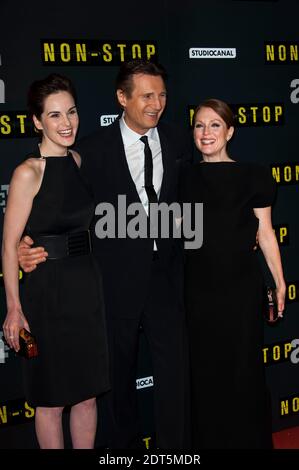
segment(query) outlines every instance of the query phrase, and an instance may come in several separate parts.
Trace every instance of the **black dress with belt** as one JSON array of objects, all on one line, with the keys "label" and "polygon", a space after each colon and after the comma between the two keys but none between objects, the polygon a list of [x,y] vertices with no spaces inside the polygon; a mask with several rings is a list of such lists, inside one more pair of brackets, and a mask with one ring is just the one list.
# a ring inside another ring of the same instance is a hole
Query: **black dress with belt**
[{"label": "black dress with belt", "polygon": [[[26,275],[23,296],[23,309],[32,333],[36,336],[39,353],[38,357],[23,360],[26,398],[31,405],[44,407],[71,405],[95,396],[109,389],[107,347],[101,274],[92,254],[88,253],[75,256],[68,256],[49,260],[38,265],[35,271]],[[88,231],[94,212],[93,198],[87,185],[83,179],[75,161],[70,153],[64,157],[46,157],[44,174],[41,186],[33,201],[33,205],[25,231],[34,239],[41,235],[58,235]]]},{"label": "black dress with belt", "polygon": [[262,355],[263,339],[263,323],[262,306],[263,280],[254,246],[258,227],[258,219],[254,216],[253,208],[271,206],[274,197],[275,185],[269,170],[261,165],[231,162],[199,163],[187,169],[182,176],[181,189],[181,199],[185,202],[203,202],[203,246],[196,250],[186,250],[185,283],[185,295],[190,346],[192,387],[193,448],[271,448],[271,427],[269,402],[266,388]]}]

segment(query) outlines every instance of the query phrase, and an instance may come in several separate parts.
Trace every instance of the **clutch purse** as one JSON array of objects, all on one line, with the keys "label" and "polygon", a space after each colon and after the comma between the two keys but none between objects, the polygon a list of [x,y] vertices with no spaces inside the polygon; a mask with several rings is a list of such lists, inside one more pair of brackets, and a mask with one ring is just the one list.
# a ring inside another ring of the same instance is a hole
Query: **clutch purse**
[{"label": "clutch purse", "polygon": [[275,289],[271,288],[272,287],[267,287],[266,290],[266,298],[265,315],[265,319],[266,319],[268,323],[273,323],[277,321],[279,317],[278,315],[278,311],[277,298]]},{"label": "clutch purse", "polygon": [[38,356],[38,350],[36,340],[34,336],[28,331],[24,328],[22,328],[19,333],[19,338],[20,350],[19,348],[18,354],[28,359]]}]

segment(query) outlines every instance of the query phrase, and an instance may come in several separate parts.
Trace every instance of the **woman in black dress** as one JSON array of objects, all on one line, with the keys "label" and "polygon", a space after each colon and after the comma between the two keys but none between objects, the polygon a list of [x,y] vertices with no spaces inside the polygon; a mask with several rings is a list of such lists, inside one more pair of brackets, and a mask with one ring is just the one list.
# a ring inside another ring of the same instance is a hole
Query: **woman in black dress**
[{"label": "woman in black dress", "polygon": [[284,311],[285,284],[278,245],[271,223],[271,210],[275,189],[274,180],[267,168],[256,164],[237,163],[229,157],[226,147],[234,132],[232,112],[226,103],[216,99],[210,99],[199,105],[194,114],[194,140],[203,157],[202,161],[186,169],[182,177],[181,196],[183,202],[203,202],[203,246],[197,250],[186,250],[185,293],[191,357],[193,440],[193,448],[270,448],[271,444],[271,433],[270,408],[266,388],[262,357],[263,335],[263,281],[254,247],[257,233],[259,243],[276,285],[279,315]]},{"label": "woman in black dress", "polygon": [[[29,91],[28,102],[35,126],[41,135],[41,142],[32,153],[32,157],[27,159],[15,169],[10,185],[3,235],[3,270],[7,301],[7,313],[3,328],[6,340],[15,351],[19,350],[19,329],[25,327],[36,337],[39,353],[37,358],[23,359],[26,399],[31,405],[36,407],[35,422],[38,441],[41,448],[63,448],[62,411],[66,405],[71,405],[70,429],[73,448],[93,448],[97,422],[96,396],[109,389],[106,337],[101,279],[98,267],[91,252],[88,230],[94,213],[93,197],[80,172],[81,159],[79,154],[69,149],[76,137],[79,121],[76,105],[75,89],[66,77],[53,74],[32,84]],[[30,235],[37,244],[46,247],[48,254],[47,260],[25,277],[24,300],[20,301],[18,287],[18,265],[17,248],[23,232]]]}]

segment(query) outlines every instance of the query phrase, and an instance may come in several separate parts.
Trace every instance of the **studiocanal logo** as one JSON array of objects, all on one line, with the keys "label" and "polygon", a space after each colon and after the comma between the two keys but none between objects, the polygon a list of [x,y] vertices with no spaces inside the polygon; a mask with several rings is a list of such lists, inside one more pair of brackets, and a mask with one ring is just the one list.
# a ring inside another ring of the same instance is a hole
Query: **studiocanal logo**
[{"label": "studiocanal logo", "polygon": [[237,48],[233,48],[203,47],[193,47],[189,48],[189,58],[192,59],[235,59],[237,54],[236,49]]},{"label": "studiocanal logo", "polygon": [[154,383],[153,376],[147,376],[149,377],[145,377],[136,379],[136,388],[137,390],[150,387],[153,387]]},{"label": "studiocanal logo", "polygon": [[156,41],[136,40],[122,40],[84,39],[41,39],[41,52],[43,64],[47,66],[58,65],[68,66],[79,65],[105,66],[108,65],[119,65],[124,62],[134,59],[144,59],[152,61],[157,60],[157,45]]},{"label": "studiocanal logo", "polygon": [[110,114],[108,115],[101,115],[100,118],[100,124],[103,128],[103,126],[108,126],[114,122],[117,119],[118,115],[119,114]]}]

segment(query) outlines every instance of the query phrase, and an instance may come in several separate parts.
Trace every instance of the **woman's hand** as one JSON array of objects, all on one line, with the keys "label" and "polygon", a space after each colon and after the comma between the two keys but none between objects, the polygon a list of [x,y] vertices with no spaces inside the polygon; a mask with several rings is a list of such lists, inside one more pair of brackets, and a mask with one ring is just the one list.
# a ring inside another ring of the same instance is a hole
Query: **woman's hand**
[{"label": "woman's hand", "polygon": [[279,317],[283,317],[283,313],[285,308],[285,303],[286,287],[284,283],[283,285],[276,287],[277,304],[278,308],[278,315]]},{"label": "woman's hand", "polygon": [[21,328],[25,328],[30,331],[29,325],[20,307],[15,307],[8,310],[5,321],[3,327],[4,334],[6,341],[10,348],[13,348],[17,353],[20,349],[19,340],[19,332]]}]

